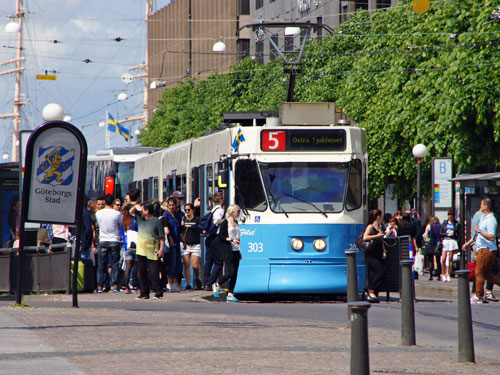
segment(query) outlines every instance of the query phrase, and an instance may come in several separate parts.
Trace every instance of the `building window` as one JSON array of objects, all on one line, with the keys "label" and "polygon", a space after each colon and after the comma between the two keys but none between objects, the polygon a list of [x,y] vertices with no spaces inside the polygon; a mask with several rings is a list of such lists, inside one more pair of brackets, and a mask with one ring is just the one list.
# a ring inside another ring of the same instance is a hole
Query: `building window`
[{"label": "building window", "polygon": [[250,13],[250,0],[240,0],[238,1],[239,5],[239,15],[249,15]]},{"label": "building window", "polygon": [[377,0],[376,6],[378,8],[376,9],[387,8],[391,6],[391,0]]},{"label": "building window", "polygon": [[238,39],[237,42],[237,49],[238,59],[240,60],[250,55],[250,40],[248,39]]},{"label": "building window", "polygon": [[263,6],[263,0],[256,0],[256,9],[262,8]]},{"label": "building window", "polygon": [[294,48],[294,37],[292,36],[285,36],[284,43],[284,48],[285,52],[293,52]]},{"label": "building window", "polygon": [[[272,44],[273,43],[269,42],[270,56],[270,60],[274,60],[278,58],[278,54],[275,48]],[[279,47],[278,35],[275,34],[271,36],[271,40]]]},{"label": "building window", "polygon": [[357,10],[361,9],[368,10],[368,0],[356,0],[355,3],[355,9]]},{"label": "building window", "polygon": [[257,41],[255,45],[256,51],[255,55],[257,63],[263,64],[264,62],[264,45],[263,41]]},{"label": "building window", "polygon": [[340,23],[345,22],[348,20],[349,6],[349,4],[347,3],[342,3],[341,7],[340,22]]},{"label": "building window", "polygon": [[[318,39],[322,39],[323,35],[323,29],[322,27],[318,27],[316,30],[317,37]],[[318,25],[322,25],[323,24],[323,20],[322,17],[317,17],[317,23]]]}]

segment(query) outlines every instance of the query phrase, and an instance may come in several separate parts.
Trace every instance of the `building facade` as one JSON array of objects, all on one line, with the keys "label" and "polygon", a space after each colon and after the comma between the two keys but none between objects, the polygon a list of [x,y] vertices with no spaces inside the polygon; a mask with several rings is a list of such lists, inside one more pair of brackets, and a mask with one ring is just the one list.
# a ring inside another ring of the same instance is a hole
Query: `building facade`
[{"label": "building facade", "polygon": [[[250,0],[173,0],[170,4],[157,11],[148,18],[148,36],[146,81],[148,116],[149,120],[161,97],[164,88],[174,87],[180,82],[190,78],[205,79],[214,71],[225,72],[241,58],[249,55],[250,32],[245,30],[237,38],[238,30],[241,26],[250,23]],[[226,52],[212,52],[213,44],[221,40],[226,46]]]},{"label": "building facade", "polygon": [[[250,8],[250,16],[252,23],[267,22],[308,22],[326,25],[333,29],[337,28],[340,24],[348,19],[350,13],[354,12],[359,9],[372,10],[385,8],[396,5],[397,0],[361,0],[353,1],[331,0],[252,0]],[[250,52],[258,61],[266,62],[277,57],[269,41],[264,38],[257,39],[255,35],[251,35]],[[292,50],[299,46],[300,36],[284,36],[284,30],[280,30],[273,38],[283,52]],[[314,38],[322,38],[325,34],[325,30],[319,30],[310,36]]]}]

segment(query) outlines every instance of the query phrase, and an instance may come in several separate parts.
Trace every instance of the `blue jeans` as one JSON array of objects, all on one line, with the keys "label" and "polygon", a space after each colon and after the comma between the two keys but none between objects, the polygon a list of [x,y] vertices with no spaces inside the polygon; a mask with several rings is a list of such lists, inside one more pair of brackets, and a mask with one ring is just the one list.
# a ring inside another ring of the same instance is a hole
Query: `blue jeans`
[{"label": "blue jeans", "polygon": [[98,287],[102,287],[106,286],[107,281],[108,277],[108,258],[112,269],[111,276],[111,285],[114,287],[118,286],[119,261],[120,259],[121,243],[112,241],[100,241],[98,249]]}]

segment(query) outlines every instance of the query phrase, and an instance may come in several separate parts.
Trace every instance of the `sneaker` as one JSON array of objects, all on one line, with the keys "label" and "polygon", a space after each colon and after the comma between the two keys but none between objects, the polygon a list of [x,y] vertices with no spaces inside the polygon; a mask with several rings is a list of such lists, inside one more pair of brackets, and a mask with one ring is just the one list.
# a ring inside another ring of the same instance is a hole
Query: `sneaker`
[{"label": "sneaker", "polygon": [[136,297],[137,300],[148,299],[150,298],[149,295],[142,295],[142,294]]},{"label": "sneaker", "polygon": [[107,293],[108,291],[109,293],[110,288],[107,286],[106,286],[102,288],[102,291]]},{"label": "sneaker", "polygon": [[98,287],[97,292],[98,293],[103,293],[103,291],[102,287]]},{"label": "sneaker", "polygon": [[125,294],[132,294],[132,291],[128,288],[125,289]]},{"label": "sneaker", "polygon": [[479,298],[475,295],[473,295],[470,300],[470,303],[473,304],[482,304],[484,303],[484,299],[483,298]]},{"label": "sneaker", "polygon": [[226,298],[226,302],[239,302],[239,301],[232,293],[228,293],[227,297]]},{"label": "sneaker", "polygon": [[153,300],[160,300],[164,297],[159,295],[157,296],[156,294],[153,298]]},{"label": "sneaker", "polygon": [[170,292],[180,292],[184,290],[177,284],[172,284],[169,289]]},{"label": "sneaker", "polygon": [[193,285],[194,289],[198,290],[203,289],[203,287],[200,279],[199,278],[195,278],[194,281]]},{"label": "sneaker", "polygon": [[186,291],[194,289],[190,286],[192,285],[187,284],[185,288]]},{"label": "sneaker", "polygon": [[492,292],[487,292],[485,296],[485,299],[489,301],[496,302],[500,301],[498,298],[496,298]]},{"label": "sneaker", "polygon": [[451,282],[451,278],[450,275],[447,275],[446,277],[446,281],[449,282]]},{"label": "sneaker", "polygon": [[442,282],[446,282],[447,280],[446,275],[441,275],[441,280]]},{"label": "sneaker", "polygon": [[116,288],[118,287],[112,289],[113,294],[114,293],[116,293],[120,292],[120,288]]},{"label": "sneaker", "polygon": [[221,296],[219,295],[220,289],[218,283],[214,283],[212,286],[212,290],[213,294],[214,297],[218,298]]}]

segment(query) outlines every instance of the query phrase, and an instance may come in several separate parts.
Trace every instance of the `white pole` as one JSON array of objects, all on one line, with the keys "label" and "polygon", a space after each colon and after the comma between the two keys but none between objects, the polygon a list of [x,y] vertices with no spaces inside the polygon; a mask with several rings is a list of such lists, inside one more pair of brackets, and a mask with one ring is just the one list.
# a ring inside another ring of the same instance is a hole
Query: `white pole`
[{"label": "white pole", "polygon": [[105,129],[105,148],[108,149],[111,147],[110,144],[110,134],[108,128],[108,111],[106,111]]},{"label": "white pole", "polygon": [[20,82],[21,78],[22,56],[22,30],[24,13],[23,10],[23,0],[17,0],[16,9],[16,15],[19,20],[20,31],[18,33],[16,68],[18,69],[16,73],[15,89],[13,126],[12,149],[12,161],[17,163],[19,155],[19,135],[20,113],[21,102],[20,101]]}]

